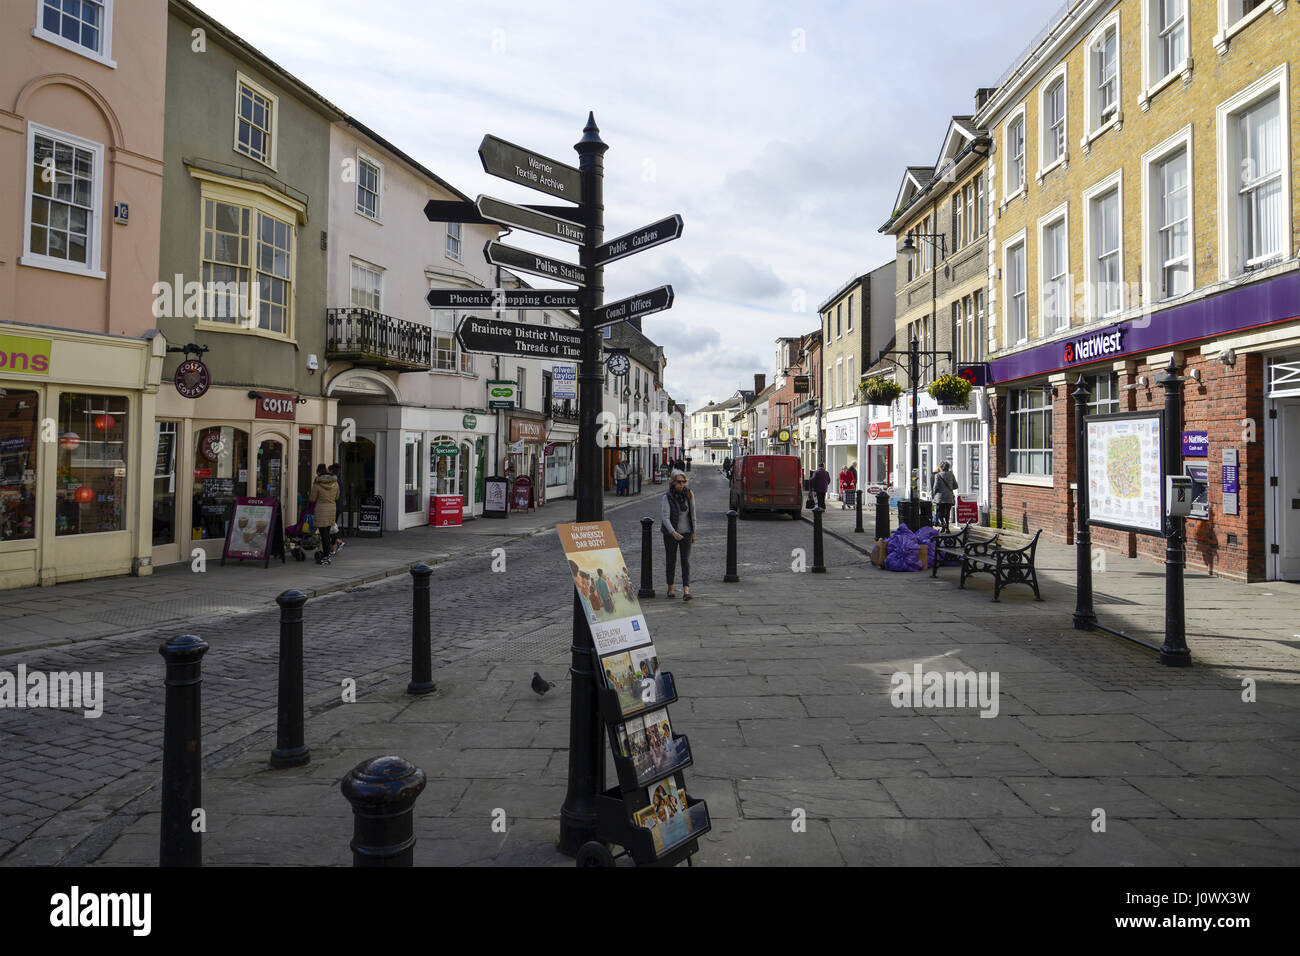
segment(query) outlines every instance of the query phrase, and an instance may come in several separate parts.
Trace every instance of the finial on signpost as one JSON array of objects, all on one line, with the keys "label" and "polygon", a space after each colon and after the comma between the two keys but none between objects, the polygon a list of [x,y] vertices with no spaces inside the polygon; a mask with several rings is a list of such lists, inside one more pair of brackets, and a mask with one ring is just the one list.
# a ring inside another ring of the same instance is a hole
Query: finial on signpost
[{"label": "finial on signpost", "polygon": [[608,149],[608,145],[600,137],[600,132],[594,117],[594,111],[589,111],[588,121],[583,131],[583,138],[573,147],[580,152],[598,149],[602,152]]}]

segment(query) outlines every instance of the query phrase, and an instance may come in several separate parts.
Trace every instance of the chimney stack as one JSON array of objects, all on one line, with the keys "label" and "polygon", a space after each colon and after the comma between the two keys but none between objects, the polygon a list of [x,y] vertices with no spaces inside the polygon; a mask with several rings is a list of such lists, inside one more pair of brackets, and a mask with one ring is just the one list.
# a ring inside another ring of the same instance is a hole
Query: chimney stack
[{"label": "chimney stack", "polygon": [[756,396],[764,390],[766,383],[766,378],[765,373],[756,373],[754,377],[754,383],[755,385],[754,392]]},{"label": "chimney stack", "polygon": [[978,88],[975,97],[975,106],[977,114],[987,102],[998,90],[995,86],[990,88]]}]

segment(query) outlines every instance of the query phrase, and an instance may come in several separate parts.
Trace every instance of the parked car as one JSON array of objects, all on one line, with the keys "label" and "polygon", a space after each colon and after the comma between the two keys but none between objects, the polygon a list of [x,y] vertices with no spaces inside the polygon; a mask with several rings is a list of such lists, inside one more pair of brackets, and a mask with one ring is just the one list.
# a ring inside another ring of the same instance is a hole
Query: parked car
[{"label": "parked car", "polygon": [[794,455],[747,455],[736,459],[733,465],[728,504],[743,518],[752,513],[763,511],[789,514],[794,520],[799,519],[803,502],[803,487],[800,460]]}]

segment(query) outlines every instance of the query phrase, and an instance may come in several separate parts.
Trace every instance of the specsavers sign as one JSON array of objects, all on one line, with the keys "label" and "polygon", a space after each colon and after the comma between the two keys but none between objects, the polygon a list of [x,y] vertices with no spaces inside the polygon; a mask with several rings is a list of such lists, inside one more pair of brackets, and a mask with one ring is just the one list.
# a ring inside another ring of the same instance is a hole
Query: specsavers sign
[{"label": "specsavers sign", "polygon": [[516,398],[518,391],[518,386],[515,381],[505,380],[488,380],[487,385],[489,409],[507,409],[516,407]]}]

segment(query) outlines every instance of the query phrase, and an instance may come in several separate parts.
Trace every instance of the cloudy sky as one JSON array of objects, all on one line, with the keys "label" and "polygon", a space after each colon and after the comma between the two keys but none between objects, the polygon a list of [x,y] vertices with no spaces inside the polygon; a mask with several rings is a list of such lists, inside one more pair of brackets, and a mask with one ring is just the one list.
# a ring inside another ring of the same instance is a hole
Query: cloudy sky
[{"label": "cloudy sky", "polygon": [[[972,113],[975,88],[992,85],[1061,4],[1055,0],[937,0],[920,5],[889,0],[798,2],[735,0],[618,4],[593,0],[369,0],[195,0],[199,6],[334,102],[471,196],[484,193],[522,202],[519,190],[483,173],[476,148],[488,132],[576,165],[572,147],[592,109],[606,143],[606,237],[614,236],[674,212],[685,218],[683,238],[612,265],[605,272],[607,302],[670,281],[677,295],[673,310],[645,318],[645,332],[667,350],[666,388],[691,409],[731,394],[760,371],[772,375],[776,338],[816,327],[815,307],[845,281],[892,258],[892,244],[876,230],[888,217],[905,166],[934,163],[951,115]],[[568,258],[571,247],[549,242],[551,252]],[[510,242],[532,245],[517,231]]]}]

